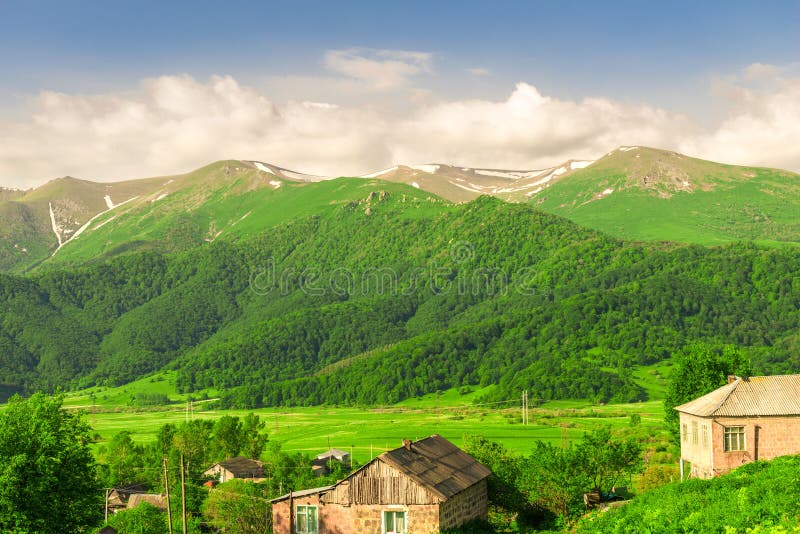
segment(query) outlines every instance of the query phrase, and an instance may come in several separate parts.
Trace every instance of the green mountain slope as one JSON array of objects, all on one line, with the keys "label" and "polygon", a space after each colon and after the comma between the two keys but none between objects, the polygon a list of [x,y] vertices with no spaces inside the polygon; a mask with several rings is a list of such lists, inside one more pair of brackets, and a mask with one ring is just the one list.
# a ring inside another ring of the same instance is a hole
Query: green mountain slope
[{"label": "green mountain slope", "polygon": [[302,186],[298,192],[313,191],[312,185],[358,191],[364,197],[329,205],[318,214],[271,226],[248,238],[221,239],[177,253],[133,252],[78,267],[45,270],[28,276],[0,275],[0,374],[4,391],[124,383],[161,369],[174,369],[182,392],[214,387],[223,390],[226,404],[242,406],[335,403],[387,403],[454,387],[495,384],[493,400],[516,398],[519,389],[529,389],[533,398],[575,398],[628,401],[645,398],[630,369],[659,362],[692,340],[740,345],[761,372],[796,370],[800,326],[800,292],[795,290],[799,250],[740,245],[713,248],[628,244],[523,205],[485,198],[459,205],[412,197],[381,183],[373,191],[362,181],[342,180]]},{"label": "green mountain slope", "polygon": [[536,194],[531,201],[540,209],[564,216],[582,225],[603,231],[621,238],[639,240],[666,240],[691,243],[714,244],[743,240],[788,243],[800,243],[800,175],[775,169],[731,166],[692,158],[673,152],[641,147],[624,147],[614,151],[587,167],[576,171]]}]

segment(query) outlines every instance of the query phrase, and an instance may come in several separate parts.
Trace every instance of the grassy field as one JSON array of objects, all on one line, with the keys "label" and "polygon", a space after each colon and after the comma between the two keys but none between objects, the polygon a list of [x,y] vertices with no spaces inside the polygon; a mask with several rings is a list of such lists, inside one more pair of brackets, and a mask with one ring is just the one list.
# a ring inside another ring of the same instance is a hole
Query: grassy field
[{"label": "grassy field", "polygon": [[[357,461],[363,462],[385,450],[399,446],[403,439],[419,439],[437,433],[460,445],[465,435],[480,435],[503,444],[513,451],[526,453],[533,449],[537,440],[559,443],[578,438],[586,431],[606,424],[619,431],[633,432],[645,442],[656,443],[664,440],[662,403],[658,399],[642,403],[615,405],[594,405],[586,401],[565,401],[549,402],[529,409],[529,425],[521,424],[520,399],[510,399],[503,403],[476,404],[475,400],[486,393],[486,389],[453,390],[408,400],[394,406],[369,408],[328,407],[275,408],[251,410],[266,421],[270,441],[281,443],[285,451],[315,453],[334,447],[351,451]],[[87,418],[97,433],[99,447],[119,431],[129,430],[136,441],[147,442],[154,438],[159,427],[167,423],[179,423],[190,418],[218,418],[224,415],[244,415],[250,411],[213,409],[213,391],[202,392],[211,399],[186,402],[187,396],[174,394],[174,375],[165,373],[117,388],[96,388],[65,396],[65,407],[87,411]],[[639,369],[636,374],[648,391],[656,394],[662,391],[666,365]],[[137,408],[130,403],[139,392],[168,394],[173,404],[149,408]],[[631,414],[639,414],[642,422],[635,428],[631,427]]]}]

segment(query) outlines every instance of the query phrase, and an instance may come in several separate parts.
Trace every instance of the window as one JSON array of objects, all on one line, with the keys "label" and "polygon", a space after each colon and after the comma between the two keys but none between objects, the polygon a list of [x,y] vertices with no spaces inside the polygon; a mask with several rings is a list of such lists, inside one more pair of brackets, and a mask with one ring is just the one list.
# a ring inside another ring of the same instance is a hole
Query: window
[{"label": "window", "polygon": [[709,443],[708,436],[708,425],[704,424],[702,426],[702,444],[703,448],[707,448]]},{"label": "window", "polygon": [[685,422],[682,426],[682,440],[686,443],[688,439],[687,434],[688,436],[688,430],[687,425]]},{"label": "window", "polygon": [[745,431],[743,426],[734,426],[730,427],[724,427],[724,452],[733,451],[741,451],[745,450]]},{"label": "window", "polygon": [[692,423],[692,443],[696,445],[698,444],[698,434],[699,436],[698,428],[698,424],[695,420]]},{"label": "window", "polygon": [[296,534],[318,534],[318,524],[317,507],[315,506],[299,505],[296,508]]},{"label": "window", "polygon": [[406,534],[406,511],[383,511],[383,523],[384,527],[383,532],[386,534]]}]

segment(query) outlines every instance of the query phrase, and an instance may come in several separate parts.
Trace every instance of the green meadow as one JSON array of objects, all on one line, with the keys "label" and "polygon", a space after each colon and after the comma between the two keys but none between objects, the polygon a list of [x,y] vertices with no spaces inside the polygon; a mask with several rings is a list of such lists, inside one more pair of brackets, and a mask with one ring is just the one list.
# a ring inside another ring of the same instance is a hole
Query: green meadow
[{"label": "green meadow", "polygon": [[[344,407],[330,406],[236,410],[214,409],[214,391],[208,390],[194,395],[194,400],[175,393],[175,374],[167,372],[114,388],[93,388],[65,395],[65,407],[84,411],[97,436],[96,447],[100,447],[119,431],[128,430],[135,441],[144,442],[152,440],[161,426],[168,423],[178,424],[190,418],[216,419],[225,415],[242,416],[251,412],[258,414],[266,423],[270,441],[279,443],[284,451],[314,454],[333,447],[350,451],[356,461],[364,462],[386,450],[399,446],[403,439],[418,439],[438,433],[460,446],[465,435],[481,435],[519,453],[529,453],[538,439],[552,444],[580,438],[585,431],[608,425],[618,432],[633,433],[645,443],[654,446],[667,440],[663,425],[663,408],[660,399],[638,403],[600,405],[581,400],[545,402],[537,405],[535,399],[529,399],[528,425],[522,425],[521,398],[481,404],[480,400],[491,388],[459,388],[408,400],[392,406],[380,407]],[[668,365],[660,364],[636,370],[637,380],[652,396],[663,392]],[[138,393],[163,393],[169,397],[171,404],[151,407],[138,407],[134,405]],[[640,423],[632,427],[632,414],[640,415]]]}]

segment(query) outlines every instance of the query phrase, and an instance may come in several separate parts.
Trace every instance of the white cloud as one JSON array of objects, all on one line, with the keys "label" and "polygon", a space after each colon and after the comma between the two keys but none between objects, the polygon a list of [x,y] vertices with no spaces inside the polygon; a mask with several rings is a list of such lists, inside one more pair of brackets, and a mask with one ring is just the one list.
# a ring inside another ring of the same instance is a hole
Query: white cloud
[{"label": "white cloud", "polygon": [[[726,83],[729,113],[717,127],[705,130],[687,118],[650,105],[625,103],[606,98],[564,99],[543,95],[535,86],[520,82],[507,98],[498,100],[437,100],[423,90],[405,88],[406,110],[394,113],[370,104],[333,104],[330,100],[317,98],[277,104],[261,91],[241,85],[230,76],[214,77],[204,83],[187,76],[164,76],[143,81],[135,94],[75,95],[43,91],[38,97],[34,111],[21,120],[0,120],[0,184],[7,186],[31,186],[57,176],[69,175],[96,180],[111,180],[177,173],[225,158],[258,159],[312,174],[364,174],[399,163],[437,162],[486,167],[527,169],[549,166],[569,158],[595,158],[620,145],[646,145],[679,150],[692,155],[725,162],[800,169],[800,79],[785,69],[754,65]],[[394,53],[392,61],[427,61],[422,57]]]},{"label": "white cloud", "polygon": [[341,50],[330,50],[326,52],[324,60],[326,68],[333,72],[361,81],[369,87],[379,91],[392,90],[408,86],[411,78],[419,74],[432,72],[433,55],[429,53],[399,50],[378,50],[358,48]]},{"label": "white cloud", "polygon": [[706,134],[683,141],[676,146],[681,151],[708,159],[736,164],[777,167],[800,171],[800,118],[800,78],[797,74],[796,64],[783,67],[758,63],[749,66],[742,71],[741,76],[722,82],[716,89],[727,100],[729,111],[727,118],[715,129]]}]

